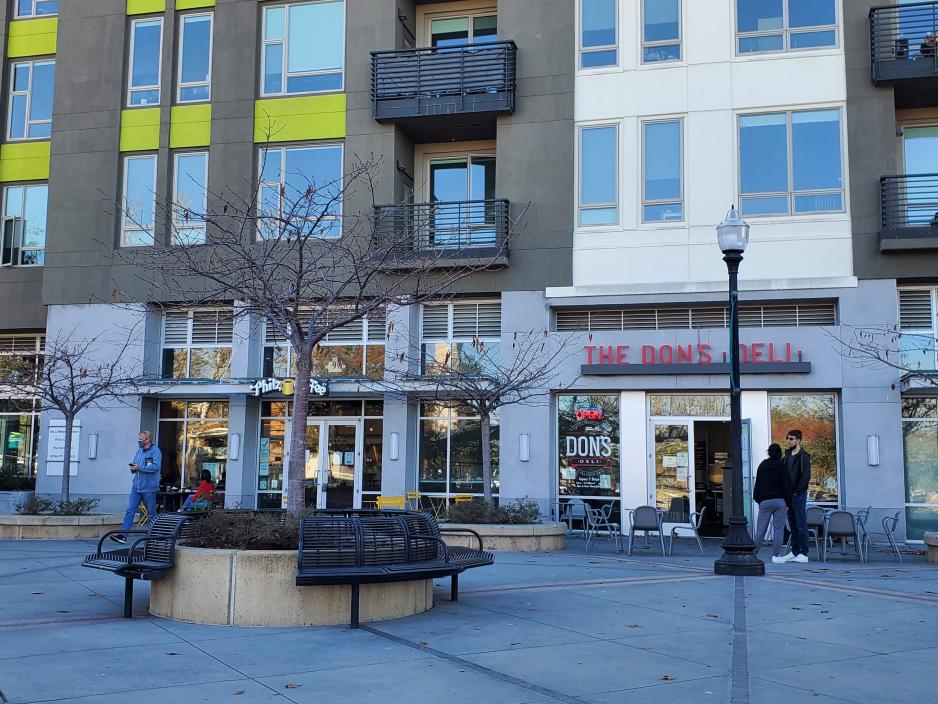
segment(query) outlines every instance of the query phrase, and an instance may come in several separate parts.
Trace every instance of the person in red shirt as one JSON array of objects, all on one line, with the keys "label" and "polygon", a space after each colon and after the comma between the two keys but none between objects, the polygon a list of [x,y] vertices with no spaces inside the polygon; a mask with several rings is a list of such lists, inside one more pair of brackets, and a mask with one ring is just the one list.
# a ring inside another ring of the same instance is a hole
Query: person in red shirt
[{"label": "person in red shirt", "polygon": [[201,481],[195,493],[187,497],[183,505],[182,510],[203,510],[209,507],[215,491],[215,485],[212,480],[211,472],[207,470],[202,470],[200,477]]}]

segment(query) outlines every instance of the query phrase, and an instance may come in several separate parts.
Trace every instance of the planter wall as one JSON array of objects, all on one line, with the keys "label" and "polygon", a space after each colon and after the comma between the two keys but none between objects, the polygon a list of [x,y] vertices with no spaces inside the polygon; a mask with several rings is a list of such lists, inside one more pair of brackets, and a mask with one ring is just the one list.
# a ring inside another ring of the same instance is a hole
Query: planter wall
[{"label": "planter wall", "polygon": [[0,515],[0,538],[15,539],[93,539],[102,537],[107,532],[120,529],[123,516],[115,514],[108,514],[76,516],[22,515]]},{"label": "planter wall", "polygon": [[[546,552],[564,549],[567,526],[563,523],[546,523],[527,525],[452,524],[444,522],[440,528],[467,528],[476,531],[482,537],[484,550],[528,552]],[[473,535],[443,534],[446,544],[465,547],[478,547],[478,542]]]},{"label": "planter wall", "polygon": [[927,559],[930,564],[938,564],[938,532],[926,532],[924,535],[924,539],[927,549]]},{"label": "planter wall", "polygon": [[16,511],[16,505],[24,502],[30,497],[34,495],[35,491],[0,491],[0,514],[14,514]]},{"label": "planter wall", "polygon": [[[244,551],[176,546],[176,565],[164,579],[150,583],[150,611],[152,615],[198,624],[252,626],[296,626],[349,624],[351,589],[349,585],[302,587],[295,586],[297,551]],[[433,605],[432,579],[383,584],[365,584],[360,587],[360,621],[378,621],[403,617],[429,610]]]}]

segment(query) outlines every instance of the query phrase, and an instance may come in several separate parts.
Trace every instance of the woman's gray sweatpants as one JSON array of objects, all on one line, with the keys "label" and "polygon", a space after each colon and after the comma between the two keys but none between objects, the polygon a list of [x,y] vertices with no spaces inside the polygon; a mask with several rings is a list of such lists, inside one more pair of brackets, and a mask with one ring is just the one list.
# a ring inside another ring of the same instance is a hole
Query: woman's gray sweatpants
[{"label": "woman's gray sweatpants", "polygon": [[754,539],[758,550],[762,545],[770,520],[773,522],[773,556],[781,556],[784,544],[784,531],[787,515],[787,506],[784,499],[770,499],[759,502],[759,511],[756,531]]}]

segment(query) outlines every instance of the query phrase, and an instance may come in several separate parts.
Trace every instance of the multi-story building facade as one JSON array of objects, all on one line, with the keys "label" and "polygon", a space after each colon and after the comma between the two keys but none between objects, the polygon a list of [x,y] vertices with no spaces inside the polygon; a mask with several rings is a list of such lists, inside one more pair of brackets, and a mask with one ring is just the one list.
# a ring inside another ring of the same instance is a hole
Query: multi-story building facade
[{"label": "multi-story building facade", "polygon": [[[203,0],[114,0],[57,4],[46,1],[6,8],[6,133],[0,152],[6,237],[0,324],[11,346],[41,345],[41,334],[135,328],[142,376],[153,380],[151,393],[116,412],[82,415],[73,492],[102,496],[105,508],[124,502],[127,454],[137,431],[149,428],[184,483],[205,468],[224,481],[226,503],[278,507],[283,500],[289,397],[277,391],[254,396],[255,380],[289,375],[289,354],[272,329],[223,310],[156,307],[120,249],[170,242],[171,232],[203,240],[199,222],[166,222],[156,203],[183,199],[213,210],[224,192],[246,195],[256,180],[276,193],[297,169],[323,179],[338,179],[357,156],[380,156],[376,201],[410,215],[451,213],[468,261],[506,236],[504,215],[524,214],[504,261],[461,282],[457,298],[391,312],[334,333],[317,354],[319,376],[329,377],[328,395],[311,403],[307,454],[319,505],[364,505],[379,494],[415,493],[438,502],[481,492],[480,423],[461,406],[361,390],[392,356],[445,347],[455,355],[478,339],[510,356],[513,333],[544,328],[579,345],[536,406],[504,407],[497,420],[499,497],[535,497],[550,516],[573,496],[623,510],[656,503],[675,523],[704,508],[706,532],[719,535],[725,521],[723,463],[728,449],[726,274],[713,229],[733,203],[753,228],[741,272],[747,477],[769,443],[800,426],[815,460],[811,499],[821,504],[874,509],[872,520],[901,511],[900,532],[913,540],[937,520],[938,446],[930,416],[903,417],[928,390],[904,388],[900,369],[857,365],[838,344],[859,329],[898,325],[934,341],[936,297],[928,198],[914,212],[912,236],[896,236],[883,209],[911,191],[881,176],[928,170],[931,62],[926,48],[901,56],[911,75],[871,77],[869,2],[712,0],[465,0],[431,3],[408,0]],[[51,421],[17,417],[38,460],[38,491],[55,491],[57,462],[47,459]],[[342,207],[351,212],[373,205],[355,194]]]}]

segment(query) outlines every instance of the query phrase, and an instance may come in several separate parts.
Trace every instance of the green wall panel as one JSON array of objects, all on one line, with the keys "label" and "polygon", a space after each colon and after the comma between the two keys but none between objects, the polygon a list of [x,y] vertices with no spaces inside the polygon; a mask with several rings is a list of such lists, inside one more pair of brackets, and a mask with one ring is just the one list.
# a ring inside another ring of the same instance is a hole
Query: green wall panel
[{"label": "green wall panel", "polygon": [[17,20],[10,22],[8,31],[7,56],[11,58],[55,54],[56,50],[57,28],[57,17],[48,18]]},{"label": "green wall panel", "polygon": [[176,148],[206,146],[210,145],[211,127],[211,104],[206,104],[174,106],[171,110],[170,148]]},{"label": "green wall panel", "polygon": [[257,100],[255,104],[255,120],[254,139],[255,143],[311,140],[344,138],[346,134],[346,95],[342,93]]},{"label": "green wall panel", "polygon": [[155,150],[159,147],[160,125],[160,108],[126,109],[121,111],[120,152]]},{"label": "green wall panel", "polygon": [[214,7],[216,3],[215,0],[175,0],[175,9],[179,10],[199,8],[210,7]]},{"label": "green wall panel", "polygon": [[50,141],[40,142],[23,142],[3,144],[0,148],[0,182],[40,180],[47,180],[49,176],[50,150]]},{"label": "green wall panel", "polygon": [[166,0],[127,0],[127,14],[132,15],[149,13],[162,12],[166,10]]}]

